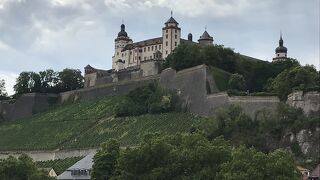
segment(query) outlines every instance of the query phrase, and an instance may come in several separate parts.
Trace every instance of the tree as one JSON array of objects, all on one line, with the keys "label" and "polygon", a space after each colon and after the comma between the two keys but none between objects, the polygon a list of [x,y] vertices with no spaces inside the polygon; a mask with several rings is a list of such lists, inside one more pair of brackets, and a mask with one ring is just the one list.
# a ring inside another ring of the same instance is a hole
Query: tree
[{"label": "tree", "polygon": [[40,92],[41,86],[41,84],[40,75],[34,72],[21,72],[19,76],[16,81],[16,84],[14,85],[14,89],[17,94],[21,94],[35,92]]},{"label": "tree", "polygon": [[280,98],[280,99],[284,100],[288,97],[286,96],[291,93],[293,89],[306,90],[309,88],[317,86],[319,87],[320,77],[319,72],[312,66],[307,66],[296,66],[290,69],[285,70],[273,79],[272,81],[267,88],[273,92],[277,93]]},{"label": "tree", "polygon": [[39,72],[41,83],[41,92],[55,92],[57,91],[56,87],[59,81],[58,74],[58,72],[56,72],[51,69],[47,69],[47,70]]},{"label": "tree", "polygon": [[114,139],[112,139],[102,144],[100,149],[94,157],[94,161],[93,170],[91,175],[94,180],[110,179],[110,177],[114,176],[116,172],[117,159],[119,158],[120,154],[120,146],[119,142]]},{"label": "tree", "polygon": [[34,180],[53,180],[53,178],[48,177],[44,172],[38,169],[32,159],[26,155],[21,155],[18,159],[12,156],[11,156],[4,160],[0,160],[0,179],[5,180]]},{"label": "tree", "polygon": [[266,154],[259,152],[252,148],[248,149],[243,146],[241,146],[233,151],[231,160],[223,164],[221,170],[217,176],[218,179],[231,180],[252,180],[259,179],[272,180],[276,179],[293,180],[297,180],[302,178],[298,174],[295,167],[295,163],[292,154],[287,151],[283,150],[277,150],[269,154]]},{"label": "tree", "polygon": [[62,71],[58,73],[59,83],[59,90],[60,92],[72,90],[78,89],[83,87],[84,81],[84,79],[82,75],[81,76],[81,71],[78,69],[69,69],[67,68]]},{"label": "tree", "polygon": [[232,74],[230,78],[228,83],[229,87],[230,88],[236,90],[241,90],[239,91],[245,90],[245,80],[243,76],[237,73],[236,74]]},{"label": "tree", "polygon": [[0,97],[6,97],[7,95],[7,93],[5,87],[5,81],[4,80],[0,78]]}]

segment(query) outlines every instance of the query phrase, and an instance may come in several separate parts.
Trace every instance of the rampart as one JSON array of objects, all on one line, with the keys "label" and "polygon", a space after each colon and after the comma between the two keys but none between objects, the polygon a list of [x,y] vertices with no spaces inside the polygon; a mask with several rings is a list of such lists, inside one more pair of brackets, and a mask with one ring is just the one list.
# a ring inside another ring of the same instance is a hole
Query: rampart
[{"label": "rampart", "polygon": [[[50,105],[49,99],[56,97],[58,103],[73,102],[78,100],[89,99],[105,96],[124,94],[136,88],[147,84],[151,82],[159,82],[160,85],[165,88],[176,90],[180,98],[181,109],[184,111],[206,116],[213,116],[216,110],[222,107],[225,107],[231,104],[237,104],[248,114],[253,117],[256,111],[263,109],[274,111],[280,101],[276,96],[229,96],[224,92],[219,92],[217,88],[212,74],[205,65],[198,66],[179,71],[178,72],[172,69],[163,70],[161,74],[137,78],[132,80],[115,82],[62,93],[57,95],[51,94],[37,94],[35,93],[22,95],[15,103],[9,103],[6,101],[0,102],[0,118],[7,120],[11,120],[31,116],[33,113],[42,111],[47,109]],[[304,94],[298,93],[289,96],[287,103],[292,106],[302,108],[306,113],[319,109],[319,99],[320,95],[316,92]]]}]

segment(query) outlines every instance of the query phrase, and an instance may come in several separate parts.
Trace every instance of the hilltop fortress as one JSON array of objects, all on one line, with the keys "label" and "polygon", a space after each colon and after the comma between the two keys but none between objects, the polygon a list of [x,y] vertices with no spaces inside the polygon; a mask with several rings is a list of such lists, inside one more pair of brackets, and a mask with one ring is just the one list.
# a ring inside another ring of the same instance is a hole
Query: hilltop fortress
[{"label": "hilltop fortress", "polygon": [[[97,69],[89,65],[85,67],[85,81],[84,88],[82,89],[56,94],[44,94],[38,93],[24,94],[15,101],[0,101],[0,120],[13,120],[30,116],[35,113],[47,110],[51,104],[56,103],[73,102],[82,99],[87,99],[113,95],[124,94],[136,88],[147,84],[151,82],[158,82],[162,87],[175,90],[180,98],[181,109],[185,111],[207,116],[212,116],[218,108],[225,107],[231,104],[236,104],[241,106],[245,112],[254,117],[259,111],[263,110],[274,111],[280,101],[276,96],[230,96],[217,87],[215,77],[212,68],[202,65],[182,70],[178,72],[170,68],[162,71],[160,68],[166,57],[177,47],[181,44],[189,43],[204,46],[209,46],[213,44],[213,37],[205,30],[198,42],[194,42],[190,32],[187,39],[181,38],[181,29],[178,22],[171,16],[162,29],[162,36],[134,43],[130,38],[125,30],[125,26],[123,23],[115,41],[115,52],[112,58],[112,69],[108,70],[103,70]],[[306,114],[312,111],[320,111],[319,101],[320,99],[319,93],[312,93],[295,93],[289,96],[287,103],[295,107],[302,108]],[[279,47],[276,48],[274,61],[280,61],[287,58],[287,48],[283,46],[282,34],[279,41]]]}]

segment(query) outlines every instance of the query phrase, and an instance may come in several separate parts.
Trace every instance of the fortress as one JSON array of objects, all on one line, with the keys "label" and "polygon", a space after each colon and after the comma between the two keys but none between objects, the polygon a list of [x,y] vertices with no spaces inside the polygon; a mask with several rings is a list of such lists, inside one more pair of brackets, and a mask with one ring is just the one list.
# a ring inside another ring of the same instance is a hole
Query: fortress
[{"label": "fortress", "polygon": [[[186,40],[181,37],[181,29],[178,22],[173,18],[171,12],[171,17],[164,23],[164,27],[162,29],[162,36],[141,41],[135,42],[129,37],[124,24],[121,24],[120,31],[115,39],[115,50],[112,59],[112,69],[106,70],[97,69],[89,65],[84,68],[85,72],[85,80],[84,87],[86,88],[109,83],[122,81],[126,81],[159,74],[161,70],[161,64],[165,61],[166,57],[170,54],[181,44],[198,44],[201,46],[208,46],[213,45],[213,37],[209,35],[206,29],[200,37],[197,42],[193,42],[193,36],[190,32]],[[279,61],[287,59],[287,48],[283,46],[282,32],[279,41],[279,46],[275,50],[275,56],[272,61]]]},{"label": "fortress", "polygon": [[[134,43],[130,38],[125,30],[125,25],[121,24],[121,29],[115,40],[115,52],[112,58],[112,69],[108,70],[103,70],[94,68],[89,65],[85,66],[85,81],[84,88],[82,89],[55,94],[47,94],[33,93],[23,95],[14,102],[6,101],[0,101],[0,120],[13,120],[30,116],[35,113],[47,110],[52,103],[74,102],[80,99],[87,99],[120,94],[124,94],[136,88],[147,84],[151,82],[157,82],[163,87],[177,91],[181,101],[181,106],[184,111],[206,116],[211,116],[215,114],[216,109],[227,106],[231,104],[237,104],[241,106],[245,112],[254,117],[259,110],[267,110],[274,111],[280,101],[277,96],[234,96],[230,97],[226,92],[223,92],[217,87],[213,73],[211,68],[204,65],[194,67],[182,70],[178,72],[170,68],[161,71],[161,65],[167,56],[173,52],[175,48],[182,44],[198,44],[201,46],[208,46],[213,45],[213,39],[205,29],[198,42],[194,42],[190,32],[187,39],[181,38],[181,29],[178,22],[171,16],[162,29],[162,36]],[[289,96],[288,103],[293,106],[302,108],[306,114],[311,111],[319,111],[320,107],[318,102],[320,97],[319,93],[303,94],[300,93]],[[280,61],[287,59],[287,48],[283,46],[282,34],[279,41],[279,47],[276,48],[274,61]]]}]

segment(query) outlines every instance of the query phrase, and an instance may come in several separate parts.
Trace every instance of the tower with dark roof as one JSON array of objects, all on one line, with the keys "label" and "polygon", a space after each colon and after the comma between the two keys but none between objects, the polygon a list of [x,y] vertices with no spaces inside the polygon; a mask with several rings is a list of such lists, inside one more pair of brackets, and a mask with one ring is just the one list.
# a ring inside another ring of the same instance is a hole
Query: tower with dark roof
[{"label": "tower with dark roof", "polygon": [[198,41],[200,45],[212,45],[213,43],[213,36],[212,38],[206,30],[206,27],[204,32],[200,37]]},{"label": "tower with dark roof", "polygon": [[115,40],[115,53],[113,57],[112,58],[112,69],[117,69],[115,70],[122,69],[125,63],[127,63],[124,59],[122,51],[125,46],[133,43],[131,39],[129,37],[126,31],[125,30],[125,25],[123,24],[122,23],[120,27],[120,31],[118,34],[116,39]]},{"label": "tower with dark roof", "polygon": [[163,48],[162,49],[163,58],[165,59],[180,43],[181,35],[181,28],[178,27],[179,23],[172,17],[172,13],[171,11],[171,16],[165,23],[165,27],[162,28],[162,36],[163,40],[162,45]]},{"label": "tower with dark roof", "polygon": [[283,42],[284,42],[282,37],[282,33],[280,33],[280,36],[279,45],[275,50],[275,58],[274,56],[273,61],[285,60],[287,57],[287,49],[284,45],[283,47]]}]

